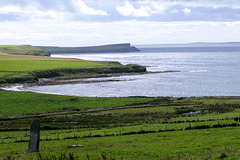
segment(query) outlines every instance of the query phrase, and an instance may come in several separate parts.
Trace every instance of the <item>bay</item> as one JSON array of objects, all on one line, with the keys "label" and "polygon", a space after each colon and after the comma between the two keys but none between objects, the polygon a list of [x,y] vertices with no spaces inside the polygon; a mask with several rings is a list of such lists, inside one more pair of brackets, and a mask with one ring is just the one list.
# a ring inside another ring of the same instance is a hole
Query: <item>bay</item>
[{"label": "bay", "polygon": [[159,96],[187,97],[196,96],[240,96],[240,53],[238,52],[178,52],[168,53],[170,52],[162,53],[137,52],[135,53],[115,53],[81,54],[53,54],[53,57],[63,57],[76,58],[88,60],[113,61],[117,61],[123,64],[138,64],[147,66],[147,70],[152,72],[165,71],[181,71],[179,72],[175,72],[151,74],[115,77],[90,79],[98,81],[107,80],[102,82],[78,84],[51,85],[47,86],[37,86],[24,88],[26,90],[41,93],[45,93],[67,95],[81,96],[98,97],[117,97],[140,96],[156,97]]}]

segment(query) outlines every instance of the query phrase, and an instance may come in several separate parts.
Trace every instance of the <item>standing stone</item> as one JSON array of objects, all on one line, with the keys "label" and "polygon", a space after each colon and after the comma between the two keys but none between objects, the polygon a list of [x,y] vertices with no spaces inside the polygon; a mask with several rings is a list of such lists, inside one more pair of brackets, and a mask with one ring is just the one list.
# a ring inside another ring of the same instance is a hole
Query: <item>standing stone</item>
[{"label": "standing stone", "polygon": [[31,124],[30,134],[29,145],[27,152],[29,153],[32,152],[39,152],[39,148],[40,134],[40,120],[38,119],[34,120],[33,120]]}]

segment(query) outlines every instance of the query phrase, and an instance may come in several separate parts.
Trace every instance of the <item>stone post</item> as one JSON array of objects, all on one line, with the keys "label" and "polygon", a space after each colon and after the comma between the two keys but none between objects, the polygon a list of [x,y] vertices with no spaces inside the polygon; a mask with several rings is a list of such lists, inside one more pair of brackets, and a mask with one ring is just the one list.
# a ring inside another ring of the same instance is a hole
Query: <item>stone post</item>
[{"label": "stone post", "polygon": [[34,152],[39,152],[39,148],[40,134],[40,120],[38,119],[34,120],[33,120],[31,124],[30,134],[29,145],[27,152],[29,153]]}]

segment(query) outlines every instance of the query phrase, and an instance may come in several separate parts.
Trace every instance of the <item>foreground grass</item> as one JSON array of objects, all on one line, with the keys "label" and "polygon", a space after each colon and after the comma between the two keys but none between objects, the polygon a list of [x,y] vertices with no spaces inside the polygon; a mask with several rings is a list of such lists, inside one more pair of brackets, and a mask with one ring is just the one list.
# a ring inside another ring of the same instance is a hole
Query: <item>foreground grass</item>
[{"label": "foreground grass", "polygon": [[[240,116],[240,97],[183,97],[179,98],[167,97],[157,97],[153,98],[139,97],[117,98],[94,98],[52,95],[24,92],[14,92],[0,90],[0,97],[1,101],[0,106],[1,115],[0,130],[0,159],[8,158],[25,159],[37,159],[39,156],[49,158],[52,156],[60,157],[61,154],[73,153],[79,159],[194,159],[240,159],[240,122],[235,122],[234,118]],[[26,152],[28,145],[30,123],[34,119],[41,119],[41,133],[40,152],[28,154]],[[66,146],[75,144],[85,145],[81,148],[69,148]],[[183,113],[199,111],[200,109],[201,113],[190,115],[184,115]]]},{"label": "foreground grass", "polygon": [[[131,135],[112,137],[90,138],[49,141],[44,141],[40,143],[40,154],[44,157],[49,157],[53,155],[59,156],[62,153],[67,153],[71,152],[80,159],[97,159],[102,159],[102,154],[106,154],[109,159],[113,158],[116,159],[167,159],[171,158],[178,159],[223,159],[221,158],[230,159],[240,159],[240,146],[239,131],[240,127],[235,127],[233,128],[225,128],[202,130],[167,132],[138,135]],[[2,158],[9,156],[13,158],[26,159],[37,158],[39,153],[26,154],[28,143],[5,143],[0,145],[1,155]],[[84,145],[84,148],[67,148],[67,145],[78,144]],[[14,148],[10,147],[14,144]]]}]

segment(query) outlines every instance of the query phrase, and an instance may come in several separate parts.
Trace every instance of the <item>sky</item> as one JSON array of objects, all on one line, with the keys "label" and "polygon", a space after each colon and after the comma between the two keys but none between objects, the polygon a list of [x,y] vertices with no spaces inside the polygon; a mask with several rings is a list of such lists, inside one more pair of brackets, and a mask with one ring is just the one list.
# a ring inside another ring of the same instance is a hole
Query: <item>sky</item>
[{"label": "sky", "polygon": [[147,0],[55,0],[0,0],[0,44],[20,44],[56,46],[86,46],[110,44],[121,43],[130,43],[134,45],[149,44],[173,44],[199,42],[235,42],[240,41],[240,0]]}]

